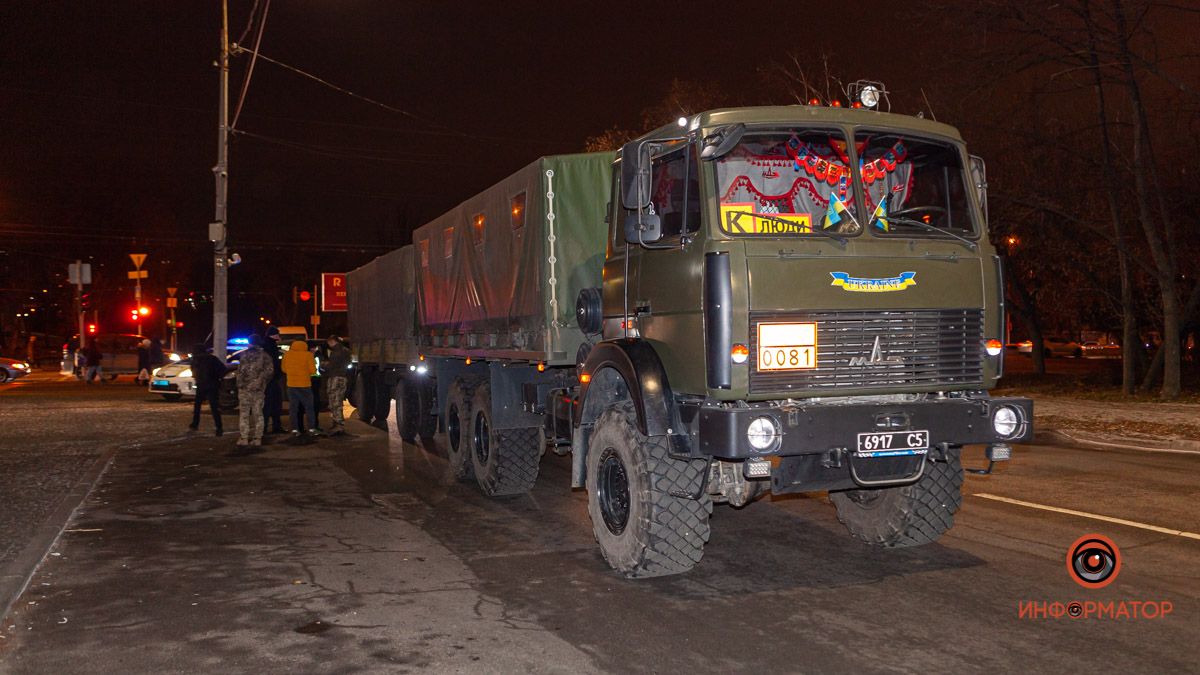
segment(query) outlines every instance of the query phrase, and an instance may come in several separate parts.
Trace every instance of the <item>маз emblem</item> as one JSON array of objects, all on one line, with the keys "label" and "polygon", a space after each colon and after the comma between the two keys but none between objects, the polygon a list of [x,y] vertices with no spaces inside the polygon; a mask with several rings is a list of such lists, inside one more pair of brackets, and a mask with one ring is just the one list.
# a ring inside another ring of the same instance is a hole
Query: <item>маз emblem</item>
[{"label": "\u043c\u0430\u0437 emblem", "polygon": [[844,272],[830,272],[833,280],[831,285],[840,286],[846,291],[855,292],[881,292],[902,291],[915,284],[915,278],[916,272],[908,271],[894,277],[882,278],[863,278],[853,277]]},{"label": "\u043c\u0430\u0437 emblem", "polygon": [[863,356],[851,357],[849,360],[849,366],[885,365],[883,364],[904,364],[903,359],[898,356],[890,356],[886,357],[883,355],[880,336],[876,336],[869,356]]}]

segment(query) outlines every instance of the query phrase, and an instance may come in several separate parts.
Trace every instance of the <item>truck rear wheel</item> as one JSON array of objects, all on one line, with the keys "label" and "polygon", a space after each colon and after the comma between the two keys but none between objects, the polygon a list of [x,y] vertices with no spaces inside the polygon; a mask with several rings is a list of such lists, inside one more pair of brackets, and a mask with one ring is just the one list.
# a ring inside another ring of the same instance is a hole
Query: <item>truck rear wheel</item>
[{"label": "truck rear wheel", "polygon": [[460,377],[455,379],[448,388],[445,409],[445,422],[447,441],[446,446],[447,458],[456,478],[460,480],[473,478],[473,469],[469,454],[469,442],[471,387],[472,381]]},{"label": "truck rear wheel", "polygon": [[524,494],[532,488],[537,478],[544,442],[542,427],[506,429],[497,429],[493,426],[490,387],[486,382],[479,385],[474,392],[471,407],[471,424],[469,432],[471,461],[477,483],[486,495],[495,497]]},{"label": "truck rear wheel", "polygon": [[711,498],[701,489],[708,463],[701,460],[677,460],[668,456],[666,438],[644,436],[637,428],[632,403],[614,404],[599,416],[589,443],[587,470],[588,507],[595,536],[605,559],[613,568],[628,578],[643,578],[687,572],[699,562],[710,533]]},{"label": "truck rear wheel", "polygon": [[928,460],[922,477],[913,484],[890,488],[845,490],[830,493],[830,498],[836,507],[839,520],[843,523],[854,537],[872,545],[887,547],[907,547],[932,543],[952,527],[954,513],[961,507],[963,475],[959,450],[946,452],[946,460],[936,461]]},{"label": "truck rear wheel", "polygon": [[355,379],[355,414],[359,420],[369,424],[373,420],[374,398],[374,387],[373,383],[374,371],[373,367],[363,367]]},{"label": "truck rear wheel", "polygon": [[396,403],[396,425],[401,439],[407,442],[414,442],[417,436],[418,414],[418,406],[417,393],[414,387],[414,383],[403,378],[394,386],[393,397]]},{"label": "truck rear wheel", "polygon": [[433,383],[424,378],[414,382],[416,388],[417,414],[416,431],[423,440],[432,440],[437,432],[437,417],[435,413],[436,400],[436,389]]}]

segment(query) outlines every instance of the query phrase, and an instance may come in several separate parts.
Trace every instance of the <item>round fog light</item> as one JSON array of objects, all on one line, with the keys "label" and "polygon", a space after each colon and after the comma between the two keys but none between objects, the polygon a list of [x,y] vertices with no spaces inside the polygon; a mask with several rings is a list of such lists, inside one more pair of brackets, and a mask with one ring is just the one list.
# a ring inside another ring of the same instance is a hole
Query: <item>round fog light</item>
[{"label": "round fog light", "polygon": [[992,417],[993,429],[1001,438],[1008,438],[1014,435],[1020,423],[1020,419],[1016,410],[1007,406],[1002,406],[997,408]]},{"label": "round fog light", "polygon": [[780,433],[778,425],[773,418],[766,416],[761,416],[754,419],[750,424],[747,430],[747,438],[752,448],[761,451],[770,450],[779,441]]}]

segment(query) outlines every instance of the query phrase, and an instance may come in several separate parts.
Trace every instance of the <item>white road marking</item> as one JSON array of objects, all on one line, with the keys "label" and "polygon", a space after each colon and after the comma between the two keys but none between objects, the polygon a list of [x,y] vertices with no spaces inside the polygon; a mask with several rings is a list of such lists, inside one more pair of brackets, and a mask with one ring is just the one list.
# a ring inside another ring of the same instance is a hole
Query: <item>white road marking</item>
[{"label": "white road marking", "polygon": [[1035,503],[984,493],[975,493],[971,496],[1038,509],[1102,521],[1193,539],[1200,540],[1200,534],[1168,528],[1107,516]]},{"label": "white road marking", "polygon": [[1149,447],[1118,443],[1114,443],[1089,439],[1081,439],[1060,430],[1056,430],[1057,433],[1067,438],[1071,441],[1083,445],[1091,445],[1106,448],[1112,448],[1148,452],[1178,454],[1191,454],[1200,455],[1200,450],[1196,450]]}]

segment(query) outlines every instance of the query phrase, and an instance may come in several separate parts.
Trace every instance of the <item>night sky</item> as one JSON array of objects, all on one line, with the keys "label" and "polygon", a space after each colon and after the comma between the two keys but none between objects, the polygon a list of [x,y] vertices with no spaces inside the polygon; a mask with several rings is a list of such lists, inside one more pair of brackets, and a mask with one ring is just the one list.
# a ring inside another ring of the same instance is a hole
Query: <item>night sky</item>
[{"label": "night sky", "polygon": [[[278,296],[292,285],[312,284],[319,271],[344,271],[408,241],[410,230],[543,154],[581,151],[587,137],[614,126],[638,127],[643,110],[661,101],[674,78],[699,83],[752,102],[788,102],[786,92],[764,90],[758,71],[794,53],[811,65],[827,55],[837,76],[886,81],[898,112],[916,112],[925,97],[944,107],[945,53],[980,37],[960,34],[934,14],[885,2],[808,3],[624,2],[593,3],[276,0],[270,4],[261,53],[411,114],[396,114],[336,92],[260,59],[237,128],[267,139],[240,135],[231,148],[230,244],[246,261],[231,272],[231,292]],[[211,289],[206,232],[213,215],[212,167],[216,159],[217,56],[220,15],[219,0],[73,2],[7,1],[0,8],[0,225],[9,258],[24,251],[56,269],[65,260],[91,255],[115,276],[123,276],[131,246],[151,254],[151,293],[170,282],[202,294]],[[235,311],[235,329],[262,312],[285,312],[286,305],[260,297]],[[230,40],[242,36],[253,0],[230,0]],[[231,98],[234,104],[250,58],[245,54],[232,61]]]}]

